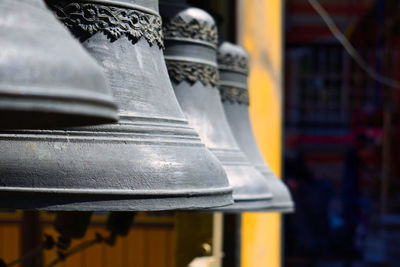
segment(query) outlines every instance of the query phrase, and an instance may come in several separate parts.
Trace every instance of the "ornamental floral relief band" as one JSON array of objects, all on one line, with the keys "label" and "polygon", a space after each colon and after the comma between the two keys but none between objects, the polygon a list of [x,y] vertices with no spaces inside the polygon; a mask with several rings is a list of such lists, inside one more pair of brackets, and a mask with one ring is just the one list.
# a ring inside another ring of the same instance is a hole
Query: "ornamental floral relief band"
[{"label": "ornamental floral relief band", "polygon": [[70,2],[55,0],[45,0],[54,11],[58,19],[66,25],[76,37],[83,39],[87,39],[99,31],[104,32],[113,42],[123,35],[127,36],[135,44],[140,38],[144,37],[151,47],[155,42],[160,48],[164,48],[162,32],[162,23],[161,18],[157,12],[138,6],[121,2],[117,5],[112,2],[100,1]]},{"label": "ornamental floral relief band", "polygon": [[222,70],[227,70],[239,72],[244,74],[248,74],[249,70],[249,68],[248,59],[245,57],[237,55],[226,54],[224,55],[218,54],[217,58],[218,62],[218,68]]},{"label": "ornamental floral relief band", "polygon": [[185,80],[192,84],[198,81],[200,81],[203,85],[208,86],[215,87],[219,79],[218,69],[216,67],[201,63],[181,61],[169,60],[166,57],[166,63],[169,75],[171,79],[178,83],[179,83]]},{"label": "ornamental floral relief band", "polygon": [[222,102],[227,102],[236,103],[240,104],[249,105],[249,97],[248,90],[243,88],[236,87],[224,85],[219,84],[219,88]]},{"label": "ornamental floral relief band", "polygon": [[201,41],[205,43],[209,43],[211,46],[216,47],[218,40],[218,35],[217,28],[215,24],[211,25],[207,22],[199,22],[194,19],[189,22],[184,21],[181,17],[177,16],[169,20],[165,19],[163,27],[164,40],[182,39],[186,39],[195,40]]}]

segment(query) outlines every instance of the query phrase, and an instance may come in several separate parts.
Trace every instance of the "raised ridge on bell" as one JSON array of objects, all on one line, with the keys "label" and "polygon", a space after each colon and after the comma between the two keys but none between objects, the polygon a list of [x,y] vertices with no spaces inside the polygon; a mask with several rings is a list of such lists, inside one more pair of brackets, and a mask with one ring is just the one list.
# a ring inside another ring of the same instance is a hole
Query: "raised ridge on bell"
[{"label": "raised ridge on bell", "polygon": [[218,52],[218,66],[220,74],[219,88],[226,116],[233,133],[241,149],[252,163],[264,176],[273,195],[272,204],[268,211],[291,212],[295,209],[289,190],[281,180],[276,177],[264,161],[258,147],[253,134],[249,116],[248,106],[250,105],[247,85],[248,65],[248,56],[246,51],[241,47],[228,42],[223,42],[220,46]]},{"label": "raised ridge on bell", "polygon": [[117,122],[117,107],[113,100],[111,91],[103,71],[66,29],[57,21],[41,0],[29,0],[21,1],[5,0],[0,2],[0,58],[3,58],[0,62],[0,129],[14,129],[67,127]]}]

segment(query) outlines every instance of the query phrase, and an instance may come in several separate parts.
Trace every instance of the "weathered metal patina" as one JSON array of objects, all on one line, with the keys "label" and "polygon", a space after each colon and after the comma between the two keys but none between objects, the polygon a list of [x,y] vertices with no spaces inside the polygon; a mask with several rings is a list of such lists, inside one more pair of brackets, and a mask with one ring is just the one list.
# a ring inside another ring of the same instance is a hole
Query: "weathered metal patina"
[{"label": "weathered metal patina", "polygon": [[247,84],[247,78],[249,69],[248,64],[248,57],[246,52],[240,47],[229,42],[225,42],[220,45],[218,52],[218,66],[220,75],[219,88],[226,116],[233,133],[242,151],[246,154],[248,158],[254,165],[266,178],[270,189],[274,197],[272,200],[272,206],[268,209],[272,211],[287,212],[293,211],[294,207],[289,191],[282,181],[277,178],[266,164],[263,159],[259,150],[253,134],[249,117],[248,104],[249,106],[249,98]]},{"label": "weathered metal patina", "polygon": [[41,0],[1,0],[0,6],[0,129],[19,129],[65,127],[108,123],[117,121],[117,108],[112,99],[112,94],[102,70],[73,37],[54,17]]},{"label": "weathered metal patina", "polygon": [[103,67],[109,79],[116,101],[120,108],[120,121],[116,124],[56,131],[46,131],[0,132],[0,154],[3,158],[0,162],[0,207],[35,208],[58,210],[104,210],[109,211],[192,209],[226,205],[232,203],[232,191],[223,168],[219,162],[200,140],[198,135],[185,119],[174,94],[165,65],[162,48],[161,18],[158,13],[158,1],[67,1],[53,0],[47,2],[61,21],[81,40],[83,45]]},{"label": "weathered metal patina", "polygon": [[213,18],[203,10],[185,6],[184,1],[166,1],[161,1],[160,10],[164,20],[165,49],[165,58],[176,95],[181,106],[190,123],[199,133],[202,140],[221,162],[225,169],[230,183],[233,187],[234,204],[219,209],[226,211],[238,211],[255,210],[270,207],[272,195],[268,188],[266,181],[259,171],[255,169],[240,150],[232,134],[225,116],[217,87],[218,74],[216,54],[217,48],[217,30]]}]

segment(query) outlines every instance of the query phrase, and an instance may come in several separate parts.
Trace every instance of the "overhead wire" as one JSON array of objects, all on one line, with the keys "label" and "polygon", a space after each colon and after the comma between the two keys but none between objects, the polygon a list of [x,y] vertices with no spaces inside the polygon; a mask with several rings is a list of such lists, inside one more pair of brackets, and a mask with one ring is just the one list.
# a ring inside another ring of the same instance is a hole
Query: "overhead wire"
[{"label": "overhead wire", "polygon": [[372,78],[376,81],[386,86],[397,89],[400,89],[400,82],[392,79],[380,74],[371,67],[361,56],[351,43],[339,29],[336,25],[333,20],[325,9],[321,5],[317,0],[308,0],[309,3],[320,16],[336,39],[339,41],[347,52],[352,58],[360,67],[362,69]]}]

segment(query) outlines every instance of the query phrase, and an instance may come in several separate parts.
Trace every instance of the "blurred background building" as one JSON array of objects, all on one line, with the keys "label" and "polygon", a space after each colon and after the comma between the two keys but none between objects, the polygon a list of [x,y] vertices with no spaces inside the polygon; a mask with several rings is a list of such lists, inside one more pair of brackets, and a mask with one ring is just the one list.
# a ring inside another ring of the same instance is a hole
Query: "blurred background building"
[{"label": "blurred background building", "polygon": [[[396,161],[400,151],[396,139],[400,133],[397,121],[399,94],[397,88],[380,83],[364,71],[348,54],[307,0],[286,0],[285,31],[285,106],[284,110],[285,146],[284,173],[295,197],[297,208],[296,214],[287,216],[285,232],[285,261],[288,266],[330,266],[334,263],[338,266],[369,266],[373,264],[397,266],[399,259],[399,229],[400,222],[399,209],[399,170]],[[399,2],[382,0],[342,1],[319,0],[321,4],[338,27],[370,67],[377,73],[394,80],[399,80],[398,70],[399,58],[398,42],[399,38],[398,18]]]}]

